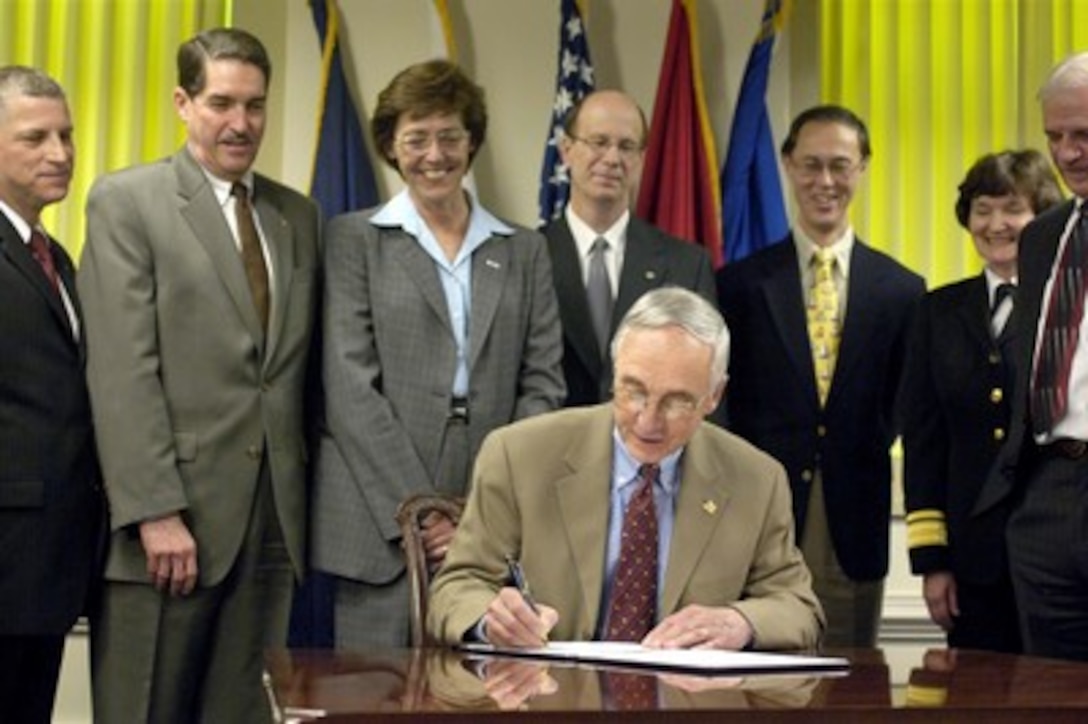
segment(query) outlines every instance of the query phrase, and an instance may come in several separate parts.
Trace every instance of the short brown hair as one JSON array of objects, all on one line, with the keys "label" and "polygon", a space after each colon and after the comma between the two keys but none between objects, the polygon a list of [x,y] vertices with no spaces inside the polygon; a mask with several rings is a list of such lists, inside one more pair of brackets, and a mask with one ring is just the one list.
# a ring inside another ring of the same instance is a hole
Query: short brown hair
[{"label": "short brown hair", "polygon": [[1008,150],[985,155],[976,161],[968,171],[963,181],[958,187],[959,193],[955,208],[957,218],[962,227],[967,229],[972,201],[979,196],[993,196],[998,197],[1012,194],[1024,196],[1029,202],[1033,211],[1037,215],[1062,201],[1062,193],[1052,169],[1046,157],[1035,149],[1019,150]]},{"label": "short brown hair", "polygon": [[436,114],[458,114],[471,137],[470,165],[484,141],[488,122],[484,91],[456,65],[446,60],[436,59],[412,65],[399,72],[379,95],[377,105],[371,119],[370,128],[375,147],[388,164],[396,168],[396,162],[390,156],[397,124],[402,115],[407,114],[409,118],[417,119]]},{"label": "short brown hair", "polygon": [[256,66],[263,74],[266,86],[271,80],[271,64],[265,48],[259,39],[244,30],[233,28],[216,28],[203,31],[181,45],[177,54],[178,84],[190,97],[196,96],[204,89],[206,82],[206,63],[210,60],[234,60]]}]

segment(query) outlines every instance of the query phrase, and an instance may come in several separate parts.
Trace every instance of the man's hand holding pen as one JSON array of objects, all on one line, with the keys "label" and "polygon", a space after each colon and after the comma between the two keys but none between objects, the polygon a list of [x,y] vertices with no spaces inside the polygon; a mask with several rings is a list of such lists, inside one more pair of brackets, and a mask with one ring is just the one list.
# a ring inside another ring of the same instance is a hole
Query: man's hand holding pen
[{"label": "man's hand holding pen", "polygon": [[548,634],[558,621],[558,612],[551,607],[538,605],[532,595],[520,562],[512,555],[506,555],[510,586],[504,587],[490,604],[484,618],[484,628],[488,642],[497,646],[536,647],[546,645]]},{"label": "man's hand holding pen", "polygon": [[501,589],[489,605],[484,617],[484,624],[487,641],[495,646],[518,647],[540,647],[547,643],[548,634],[558,621],[558,613],[554,608],[541,604],[536,604],[536,612],[517,588],[508,586]]}]

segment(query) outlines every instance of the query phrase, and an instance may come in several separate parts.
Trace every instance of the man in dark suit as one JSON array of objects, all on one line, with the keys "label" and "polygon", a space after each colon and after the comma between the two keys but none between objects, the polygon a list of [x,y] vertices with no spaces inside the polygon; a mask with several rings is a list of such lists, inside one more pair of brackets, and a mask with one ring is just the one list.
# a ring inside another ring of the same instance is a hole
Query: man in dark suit
[{"label": "man in dark suit", "polygon": [[783,462],[790,477],[799,542],[814,576],[814,587],[828,615],[827,646],[873,646],[876,640],[887,568],[891,483],[890,447],[896,435],[894,408],[910,315],[925,286],[922,278],[856,239],[848,218],[848,208],[871,154],[866,126],[852,111],[834,105],[808,109],[794,120],[781,150],[799,214],[787,239],[743,260],[723,267],[717,279],[720,307],[734,337],[730,392],[722,408],[730,428]]},{"label": "man in dark suit", "polygon": [[263,134],[270,63],[260,40],[235,28],[202,31],[179,48],[175,107],[187,128],[187,145],[170,159],[106,175],[92,187],[87,206],[87,238],[78,281],[87,312],[88,378],[110,508],[111,527],[102,610],[92,623],[92,679],[96,720],[115,722],[171,721],[264,722],[271,716],[261,684],[263,648],[285,644],[293,575],[303,572],[306,508],[303,395],[316,308],[319,220],[317,207],[302,195],[250,170]]},{"label": "man in dark suit", "polygon": [[[641,294],[664,285],[680,286],[696,292],[713,303],[715,295],[713,273],[707,253],[699,246],[674,238],[630,214],[629,205],[642,171],[646,131],[645,115],[630,97],[616,90],[602,90],[585,96],[568,114],[558,148],[570,176],[571,198],[563,217],[553,221],[542,230],[548,240],[564,340],[563,370],[567,387],[566,406],[595,404],[611,398],[611,364],[607,347],[616,324]],[[595,330],[594,309],[587,288],[590,282],[594,242],[602,237],[607,245],[602,252],[608,296],[600,330]]]},{"label": "man in dark suit", "polygon": [[1088,221],[1083,208],[1088,188],[1088,52],[1068,57],[1052,71],[1039,94],[1051,158],[1075,198],[1041,215],[1024,229],[1020,246],[1015,363],[1018,379],[1008,442],[972,513],[981,519],[1010,501],[1013,507],[1006,530],[1006,544],[1026,654],[1088,661],[1088,562],[1084,524],[1088,517],[1088,346],[1084,323],[1084,268],[1088,263]]},{"label": "man in dark suit", "polygon": [[65,636],[84,608],[95,569],[102,512],[90,409],[84,376],[85,352],[72,262],[63,248],[42,231],[40,215],[44,207],[67,196],[74,163],[72,125],[63,89],[39,70],[18,66],[0,67],[0,339],[4,348],[0,358],[0,698],[3,720],[47,724],[51,718]]}]

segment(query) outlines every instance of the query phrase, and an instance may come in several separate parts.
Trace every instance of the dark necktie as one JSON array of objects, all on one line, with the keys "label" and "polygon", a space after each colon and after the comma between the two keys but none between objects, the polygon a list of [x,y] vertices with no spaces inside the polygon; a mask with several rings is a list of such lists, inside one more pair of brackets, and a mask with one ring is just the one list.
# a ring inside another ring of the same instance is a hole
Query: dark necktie
[{"label": "dark necktie", "polygon": [[654,626],[657,600],[657,581],[658,527],[652,486],[660,469],[655,465],[643,465],[639,471],[639,486],[629,502],[623,518],[620,553],[611,591],[605,640],[622,641],[641,641]]},{"label": "dark necktie", "polygon": [[231,192],[235,199],[235,208],[238,234],[241,244],[241,255],[249,286],[262,328],[267,331],[270,303],[268,274],[259,236],[256,229],[246,186],[237,181],[232,187]]},{"label": "dark necktie", "polygon": [[1001,315],[1002,306],[1005,299],[1009,299],[1012,304],[1015,304],[1015,294],[1016,288],[1014,284],[1006,282],[998,285],[995,290],[993,304],[991,310],[991,329],[995,339],[1000,336],[1009,319],[1009,314]]},{"label": "dark necktie", "polygon": [[602,359],[607,356],[613,307],[613,299],[610,279],[604,257],[609,245],[608,241],[602,237],[598,237],[591,246],[586,289],[590,312]]},{"label": "dark necktie", "polygon": [[1044,327],[1041,333],[1038,355],[1031,385],[1031,410],[1034,432],[1041,434],[1050,432],[1055,424],[1062,419],[1066,411],[1070,368],[1079,339],[1079,329],[1084,309],[1086,264],[1088,260],[1088,221],[1081,211],[1066,244],[1052,282]]},{"label": "dark necktie", "polygon": [[29,248],[32,255],[41,267],[43,272],[53,289],[59,293],[59,280],[55,265],[49,246],[49,241],[41,231],[35,229],[31,232]]}]

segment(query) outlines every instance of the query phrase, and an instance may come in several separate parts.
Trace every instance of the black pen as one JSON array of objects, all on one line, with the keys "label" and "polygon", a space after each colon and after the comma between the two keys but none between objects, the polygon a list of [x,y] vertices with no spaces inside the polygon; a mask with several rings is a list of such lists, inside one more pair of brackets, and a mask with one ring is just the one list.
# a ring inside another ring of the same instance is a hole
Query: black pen
[{"label": "black pen", "polygon": [[531,594],[530,590],[520,563],[513,555],[507,555],[506,558],[510,578],[513,584],[519,591],[525,601],[533,612],[539,616],[540,612]]}]

